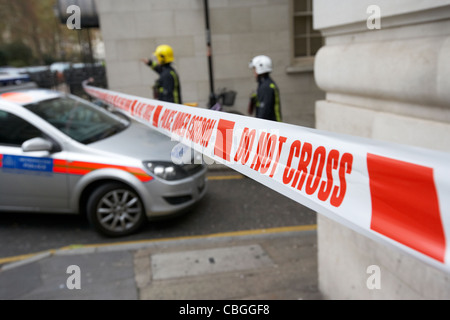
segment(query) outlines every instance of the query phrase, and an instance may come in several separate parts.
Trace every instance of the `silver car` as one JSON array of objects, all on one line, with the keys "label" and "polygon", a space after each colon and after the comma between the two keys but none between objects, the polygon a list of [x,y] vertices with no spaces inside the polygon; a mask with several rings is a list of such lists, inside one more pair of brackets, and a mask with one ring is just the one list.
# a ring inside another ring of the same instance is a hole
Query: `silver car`
[{"label": "silver car", "polygon": [[148,219],[177,213],[193,205],[203,197],[206,191],[206,166],[198,164],[175,165],[170,154],[177,144],[168,138],[135,120],[123,118],[80,98],[49,90],[36,90],[13,91],[0,94],[0,211],[38,212],[72,214],[86,214],[93,227],[102,234],[109,236],[121,236],[136,232]]}]

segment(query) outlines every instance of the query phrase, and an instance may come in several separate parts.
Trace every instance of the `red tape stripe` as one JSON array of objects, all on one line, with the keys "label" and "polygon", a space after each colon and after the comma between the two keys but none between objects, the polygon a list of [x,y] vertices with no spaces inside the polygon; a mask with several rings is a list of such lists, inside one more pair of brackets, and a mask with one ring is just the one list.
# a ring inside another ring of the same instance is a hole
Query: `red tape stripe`
[{"label": "red tape stripe", "polygon": [[440,212],[438,198],[433,175],[433,169],[431,168],[392,159],[368,153],[367,162],[370,180],[370,186],[372,205],[372,212],[371,229],[439,261],[444,262],[446,242]]},{"label": "red tape stripe", "polygon": [[220,119],[218,124],[216,141],[214,151],[214,155],[219,157],[227,161],[230,161],[230,154],[232,146],[233,138],[233,133],[235,122],[222,119]]}]

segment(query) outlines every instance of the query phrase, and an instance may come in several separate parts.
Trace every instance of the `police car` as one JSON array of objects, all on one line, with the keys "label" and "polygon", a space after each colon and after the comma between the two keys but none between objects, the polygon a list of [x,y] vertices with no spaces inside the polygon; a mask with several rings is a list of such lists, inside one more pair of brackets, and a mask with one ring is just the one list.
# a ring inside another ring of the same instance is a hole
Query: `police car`
[{"label": "police car", "polygon": [[190,163],[175,165],[171,154],[176,144],[166,137],[133,119],[125,119],[87,101],[74,96],[44,89],[29,89],[0,93],[0,211],[15,212],[39,212],[65,214],[86,214],[93,227],[102,234],[109,236],[123,236],[135,232],[149,219],[178,213],[188,208],[200,200],[206,193],[206,165]]}]

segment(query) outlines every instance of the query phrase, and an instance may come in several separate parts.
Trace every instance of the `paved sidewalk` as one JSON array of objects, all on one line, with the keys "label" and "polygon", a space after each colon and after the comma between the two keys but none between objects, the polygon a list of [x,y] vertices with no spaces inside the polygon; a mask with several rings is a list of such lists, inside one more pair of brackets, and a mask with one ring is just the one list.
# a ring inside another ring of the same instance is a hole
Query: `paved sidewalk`
[{"label": "paved sidewalk", "polygon": [[[114,245],[97,245],[46,252],[14,263],[3,265],[0,270],[0,300],[7,300],[154,300],[280,300],[321,299],[317,281],[317,251],[315,226],[271,229],[265,230],[169,240],[143,241]],[[80,289],[69,289],[78,284]],[[79,271],[68,268],[74,265]]]}]

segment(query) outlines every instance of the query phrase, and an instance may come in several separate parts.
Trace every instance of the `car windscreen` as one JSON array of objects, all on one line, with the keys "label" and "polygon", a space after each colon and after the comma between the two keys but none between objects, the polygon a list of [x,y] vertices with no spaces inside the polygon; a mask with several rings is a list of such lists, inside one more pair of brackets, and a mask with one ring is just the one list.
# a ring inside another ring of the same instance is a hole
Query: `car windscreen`
[{"label": "car windscreen", "polygon": [[29,110],[45,120],[52,125],[73,139],[81,143],[86,144],[92,143],[104,139],[124,130],[129,124],[129,122],[97,106],[87,103],[80,99],[69,97],[68,96],[54,99],[46,100],[24,106]]}]

